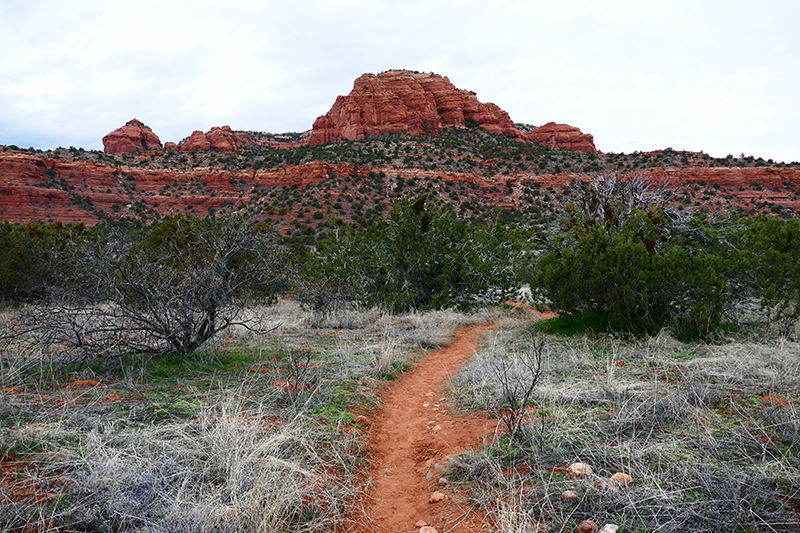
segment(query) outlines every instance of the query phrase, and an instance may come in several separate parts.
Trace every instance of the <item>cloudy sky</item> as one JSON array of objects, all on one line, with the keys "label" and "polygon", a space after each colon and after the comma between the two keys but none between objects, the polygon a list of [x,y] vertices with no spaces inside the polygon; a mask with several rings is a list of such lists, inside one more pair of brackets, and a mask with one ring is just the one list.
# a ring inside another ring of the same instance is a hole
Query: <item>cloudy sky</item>
[{"label": "cloudy sky", "polygon": [[598,149],[607,152],[631,152],[667,148],[703,151],[717,157],[742,154],[788,162],[800,160],[800,5],[797,0],[569,0],[477,1],[473,0],[171,1],[0,0],[0,143],[45,149],[66,146],[102,149],[101,137],[135,117],[151,127],[162,141],[179,141],[194,131],[229,124],[233,129],[273,132],[304,131],[329,110],[337,95],[348,93],[359,74],[402,68],[444,74],[459,88],[475,91],[480,101],[497,103],[516,121],[537,125],[552,121],[574,125],[593,135]]}]

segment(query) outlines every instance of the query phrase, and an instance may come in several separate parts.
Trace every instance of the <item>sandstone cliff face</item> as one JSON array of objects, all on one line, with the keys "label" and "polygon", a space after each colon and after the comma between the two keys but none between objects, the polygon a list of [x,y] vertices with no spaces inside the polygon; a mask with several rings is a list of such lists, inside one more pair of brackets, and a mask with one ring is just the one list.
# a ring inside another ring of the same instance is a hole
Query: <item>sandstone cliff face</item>
[{"label": "sandstone cliff face", "polygon": [[160,149],[162,148],[161,142],[157,135],[146,125],[136,119],[132,119],[123,126],[103,137],[104,152],[108,154],[131,154],[141,150]]},{"label": "sandstone cliff face", "polygon": [[494,104],[486,104],[479,102],[475,93],[458,89],[445,77],[430,73],[417,73],[406,71],[389,71],[377,75],[365,74],[355,80],[353,89],[348,96],[338,96],[330,111],[316,120],[313,127],[310,144],[314,146],[340,139],[354,140],[377,135],[406,133],[412,135],[435,134],[440,132],[443,126],[465,127],[468,121],[473,121],[488,131],[505,134],[517,138],[523,138],[508,115]]},{"label": "sandstone cliff face", "polygon": [[[165,216],[188,211],[203,217],[211,208],[218,210],[231,205],[257,209],[270,207],[276,209],[273,198],[258,192],[272,188],[303,189],[309,187],[318,192],[333,190],[332,204],[344,196],[336,177],[325,189],[314,189],[332,176],[349,176],[356,172],[363,176],[382,170],[389,175],[409,181],[439,180],[473,184],[470,188],[482,202],[508,208],[526,206],[523,191],[532,181],[542,187],[561,187],[579,175],[574,172],[544,173],[529,169],[508,175],[500,173],[487,175],[484,170],[491,160],[484,160],[478,171],[468,172],[389,165],[372,167],[320,161],[255,170],[249,167],[228,170],[208,167],[161,168],[141,165],[143,161],[162,160],[149,154],[135,155],[131,164],[62,155],[58,159],[42,154],[4,150],[0,155],[0,221],[20,222],[54,220],[94,225],[103,216],[114,218],[136,216],[146,210]],[[800,183],[800,168],[781,167],[668,167],[644,168],[636,172],[660,181],[665,180],[685,193],[698,187],[719,189],[718,198],[729,198],[721,209],[743,208],[747,210],[762,202],[794,210],[800,209],[800,199],[793,192]],[[285,216],[270,211],[276,226],[292,231],[291,213]],[[346,216],[327,209],[325,215]]]},{"label": "sandstone cliff face", "polygon": [[597,153],[592,134],[585,134],[578,128],[564,124],[558,124],[551,122],[524,135],[526,138],[539,144],[553,148],[563,149],[582,152]]},{"label": "sandstone cliff face", "polygon": [[[352,174],[354,170],[350,164],[313,161],[308,163],[271,169],[230,171],[203,167],[186,170],[155,169],[79,160],[55,159],[41,155],[15,152],[2,152],[0,156],[0,221],[19,223],[53,220],[68,223],[82,223],[91,226],[99,221],[97,214],[101,212],[113,217],[135,216],[133,209],[138,202],[153,208],[164,216],[186,211],[190,205],[196,214],[204,216],[210,208],[219,209],[227,204],[244,202],[253,186],[302,188],[319,183],[333,173],[343,176]],[[203,183],[205,190],[191,193],[169,194],[166,188],[188,183]],[[250,185],[244,190],[233,181],[246,182]],[[360,168],[362,174],[368,173],[367,168]]]}]

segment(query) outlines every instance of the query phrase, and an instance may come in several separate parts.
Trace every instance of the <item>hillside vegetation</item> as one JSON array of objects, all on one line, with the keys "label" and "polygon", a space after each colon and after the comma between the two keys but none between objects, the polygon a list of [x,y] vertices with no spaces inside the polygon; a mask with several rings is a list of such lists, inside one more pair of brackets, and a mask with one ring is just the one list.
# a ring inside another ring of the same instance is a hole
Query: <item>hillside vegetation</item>
[{"label": "hillside vegetation", "polygon": [[[166,153],[118,157],[74,149],[43,153],[6,149],[13,161],[44,161],[30,187],[63,192],[91,224],[44,220],[0,224],[0,455],[0,526],[7,531],[345,531],[355,526],[358,503],[366,491],[368,416],[380,413],[380,394],[429,350],[446,345],[463,325],[493,322],[494,331],[448,385],[448,397],[464,416],[494,417],[500,429],[472,450],[448,458],[442,470],[448,490],[466,499],[500,531],[573,531],[582,520],[619,524],[622,531],[795,531],[800,525],[800,377],[797,338],[800,309],[800,223],[788,206],[797,200],[796,182],[779,177],[797,167],[733,157],[722,160],[670,150],[649,154],[581,154],[523,144],[470,127],[421,138],[391,136],[284,150],[253,149],[240,154]],[[769,163],[773,187],[670,180],[668,171],[759,170]],[[96,187],[59,171],[80,164],[116,184],[101,203]],[[260,186],[259,177],[300,173],[310,171],[300,182]],[[542,321],[524,306],[559,315]],[[576,461],[590,465],[593,472],[568,470]],[[770,201],[744,195],[758,188]],[[210,201],[224,192],[236,203]],[[618,472],[632,477],[624,482],[610,480]]]},{"label": "hillside vegetation", "polygon": [[209,151],[190,152],[146,151],[131,155],[111,155],[74,148],[43,151],[2,147],[0,162],[6,185],[17,197],[30,199],[32,206],[2,205],[10,222],[47,221],[95,223],[122,219],[134,224],[145,224],[178,214],[244,214],[271,223],[283,234],[299,236],[306,240],[327,236],[338,218],[358,228],[368,228],[378,216],[385,216],[395,200],[406,195],[421,196],[451,205],[461,218],[489,222],[498,219],[519,225],[549,224],[566,204],[563,188],[571,180],[615,173],[621,177],[639,175],[669,182],[676,191],[676,200],[687,207],[715,212],[768,212],[788,217],[799,205],[800,163],[783,164],[749,156],[714,158],[706,154],[667,149],[648,153],[581,153],[521,142],[474,127],[465,129],[446,128],[442,134],[419,137],[391,135],[279,150],[254,144],[237,153]]}]

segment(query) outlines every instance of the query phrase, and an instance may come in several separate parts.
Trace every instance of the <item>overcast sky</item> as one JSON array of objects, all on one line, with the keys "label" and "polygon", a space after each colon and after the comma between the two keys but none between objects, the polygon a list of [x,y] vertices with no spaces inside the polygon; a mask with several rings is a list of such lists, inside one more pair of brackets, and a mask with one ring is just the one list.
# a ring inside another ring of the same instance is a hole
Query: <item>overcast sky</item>
[{"label": "overcast sky", "polygon": [[800,159],[800,0],[573,0],[475,1],[471,0],[171,1],[0,0],[0,143],[45,149],[65,146],[102,149],[101,137],[135,117],[151,127],[163,142],[180,140],[195,131],[228,124],[234,129],[277,132],[309,130],[317,116],[328,112],[337,95],[349,93],[357,76],[393,69],[430,71],[447,76],[456,87],[475,91],[480,101],[497,103],[515,121],[538,125],[551,121],[570,124],[594,135],[596,147],[605,152],[632,152],[667,148],[707,152],[716,157],[750,155],[788,162]]}]

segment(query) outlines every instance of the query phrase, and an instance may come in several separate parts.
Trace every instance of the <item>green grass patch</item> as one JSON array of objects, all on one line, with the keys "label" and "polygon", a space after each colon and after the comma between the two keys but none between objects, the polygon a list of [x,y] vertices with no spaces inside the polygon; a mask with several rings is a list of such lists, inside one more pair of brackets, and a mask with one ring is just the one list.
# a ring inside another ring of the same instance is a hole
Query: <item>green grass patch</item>
[{"label": "green grass patch", "polygon": [[681,361],[689,361],[698,358],[699,354],[695,350],[689,349],[690,350],[684,350],[673,354],[671,358]]},{"label": "green grass patch", "polygon": [[355,415],[348,411],[340,409],[333,405],[325,405],[311,410],[309,413],[310,415],[321,419],[331,423],[342,422],[348,424],[353,424],[355,417]]},{"label": "green grass patch", "polygon": [[610,324],[606,317],[603,313],[593,313],[591,314],[576,314],[562,315],[536,323],[533,327],[537,330],[549,334],[568,337],[574,337],[585,335],[608,333],[612,331]]}]

